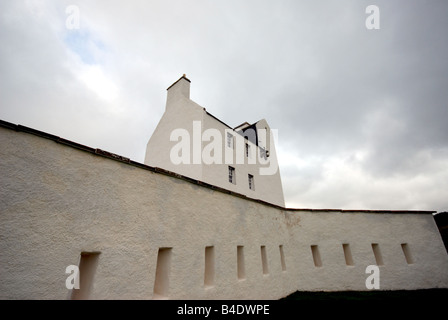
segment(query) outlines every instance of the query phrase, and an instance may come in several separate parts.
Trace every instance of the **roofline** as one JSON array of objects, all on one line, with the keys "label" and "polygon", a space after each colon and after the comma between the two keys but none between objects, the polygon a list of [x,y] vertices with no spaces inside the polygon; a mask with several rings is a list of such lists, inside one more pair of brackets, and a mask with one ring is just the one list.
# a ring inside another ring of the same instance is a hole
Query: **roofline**
[{"label": "roofline", "polygon": [[245,122],[235,127],[234,130],[236,130],[236,129],[241,127],[245,125],[250,126],[252,125],[250,124],[246,121]]},{"label": "roofline", "polygon": [[418,210],[392,210],[388,209],[384,210],[380,209],[321,209],[299,208],[286,208],[283,210],[290,211],[309,211],[330,212],[353,213],[364,213],[387,214],[432,214],[437,212],[438,211]]},{"label": "roofline", "polygon": [[205,110],[207,109],[203,108],[206,114],[210,116],[224,125],[230,129],[234,131],[235,131],[234,129],[224,122],[212,114]]},{"label": "roofline", "polygon": [[242,194],[238,193],[219,187],[172,172],[161,168],[149,166],[144,164],[116,154],[96,148],[89,147],[51,134],[21,125],[17,125],[0,119],[0,127],[16,131],[31,134],[46,139],[51,140],[59,144],[70,147],[93,154],[94,155],[106,158],[156,173],[162,174],[189,182],[212,190],[217,191],[241,198],[285,211],[290,212],[313,212],[317,213],[322,212],[359,213],[390,214],[432,214],[438,211],[406,210],[367,210],[363,209],[359,210],[355,209],[322,209],[300,208],[288,208],[277,205],[258,199],[250,198]]}]

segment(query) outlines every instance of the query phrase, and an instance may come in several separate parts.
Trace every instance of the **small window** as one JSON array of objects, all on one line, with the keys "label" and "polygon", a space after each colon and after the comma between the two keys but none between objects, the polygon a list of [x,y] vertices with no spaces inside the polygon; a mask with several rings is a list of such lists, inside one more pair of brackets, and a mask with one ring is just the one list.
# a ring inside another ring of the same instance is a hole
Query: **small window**
[{"label": "small window", "polygon": [[350,246],[349,244],[342,244],[343,248],[344,255],[347,267],[348,266],[353,266],[354,264],[354,263],[351,251]]},{"label": "small window", "polygon": [[214,284],[215,273],[214,250],[214,246],[208,246],[206,247],[205,248],[205,258],[204,279],[204,286],[207,288],[212,287]]},{"label": "small window", "polygon": [[260,146],[260,158],[264,158],[262,159],[267,160],[268,155],[268,151],[263,147],[262,149]]},{"label": "small window", "polygon": [[311,245],[311,249],[314,263],[315,267],[322,267],[322,262],[318,246],[316,245]]},{"label": "small window", "polygon": [[244,247],[242,246],[237,246],[237,276],[239,280],[244,280],[246,277],[245,273],[244,254]]},{"label": "small window", "polygon": [[269,274],[268,263],[267,257],[266,248],[265,246],[261,246],[261,252],[262,270],[264,275],[268,275]]},{"label": "small window", "polygon": [[376,263],[377,266],[384,265],[384,264],[381,252],[379,245],[380,244],[374,243],[372,243],[372,248],[374,255]]},{"label": "small window", "polygon": [[251,190],[255,190],[254,183],[254,179],[253,175],[249,174],[248,175],[248,179],[249,189]]},{"label": "small window", "polygon": [[282,271],[286,271],[286,267],[285,258],[284,254],[283,245],[279,245],[280,257],[282,269]]},{"label": "small window", "polygon": [[236,184],[235,172],[235,168],[234,168],[230,166],[229,167],[229,182],[235,184]]},{"label": "small window", "polygon": [[413,258],[410,251],[409,247],[407,243],[403,243],[401,244],[402,250],[403,252],[407,263],[409,264],[413,264],[414,262]]},{"label": "small window", "polygon": [[170,267],[171,263],[172,248],[159,248],[158,253],[156,267],[156,271],[153,292],[153,299],[164,299],[168,296]]},{"label": "small window", "polygon": [[245,153],[247,158],[251,157],[250,156],[250,146],[247,142],[245,145]]},{"label": "small window", "polygon": [[75,289],[72,291],[71,298],[73,300],[85,300],[89,299],[91,294],[94,276],[98,265],[99,256],[100,252],[82,252],[80,257],[79,268],[79,289]]},{"label": "small window", "polygon": [[233,148],[233,136],[232,134],[228,132],[227,135],[227,145],[229,148]]}]

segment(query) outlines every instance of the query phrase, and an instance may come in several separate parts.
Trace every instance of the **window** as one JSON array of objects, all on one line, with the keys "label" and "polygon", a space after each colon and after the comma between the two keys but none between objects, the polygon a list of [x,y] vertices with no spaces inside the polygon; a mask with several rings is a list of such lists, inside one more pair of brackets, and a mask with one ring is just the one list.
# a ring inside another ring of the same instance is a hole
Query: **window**
[{"label": "window", "polygon": [[247,142],[245,145],[245,153],[247,158],[251,157],[250,156],[250,146]]},{"label": "window", "polygon": [[153,299],[163,299],[168,296],[169,282],[169,276],[171,261],[171,254],[172,248],[159,248],[157,259],[156,270],[153,293]]},{"label": "window", "polygon": [[348,266],[353,266],[354,264],[352,255],[351,251],[350,246],[349,244],[342,244],[343,248],[344,255],[347,267]]},{"label": "window", "polygon": [[372,248],[374,255],[377,267],[384,264],[380,248],[378,244],[376,243],[372,243]]},{"label": "window", "polygon": [[261,252],[262,270],[264,275],[270,274],[269,273],[268,266],[268,262],[267,257],[266,248],[265,246],[261,246]]},{"label": "window", "polygon": [[249,189],[251,190],[255,190],[254,185],[254,179],[253,175],[249,174],[248,175],[248,179]]},{"label": "window", "polygon": [[237,246],[237,276],[239,280],[241,280],[245,279],[246,275],[245,274],[244,255],[244,247],[242,246]]},{"label": "window", "polygon": [[262,159],[267,160],[267,158],[269,155],[269,151],[268,151],[263,147],[262,149],[260,146],[260,158],[264,158]]},{"label": "window", "polygon": [[214,284],[215,271],[214,254],[214,246],[207,246],[205,249],[205,259],[204,280],[204,286],[207,287],[212,287]]},{"label": "window", "polygon": [[82,252],[80,257],[79,268],[79,289],[72,290],[71,299],[74,300],[86,300],[90,298],[94,276],[98,265],[99,256],[100,252]]},{"label": "window", "polygon": [[227,145],[229,148],[233,148],[233,136],[232,134],[228,132],[227,135]]},{"label": "window", "polygon": [[401,244],[402,250],[403,252],[407,263],[409,264],[413,264],[414,262],[413,258],[410,251],[409,247],[407,243],[403,243]]},{"label": "window", "polygon": [[230,166],[228,167],[229,169],[229,182],[235,184],[236,184],[235,172],[235,168],[234,168]]},{"label": "window", "polygon": [[315,267],[322,267],[322,262],[319,250],[317,245],[311,245],[311,249],[314,263]]},{"label": "window", "polygon": [[283,245],[279,245],[280,257],[282,269],[282,271],[286,271],[286,267],[285,258],[284,254]]}]

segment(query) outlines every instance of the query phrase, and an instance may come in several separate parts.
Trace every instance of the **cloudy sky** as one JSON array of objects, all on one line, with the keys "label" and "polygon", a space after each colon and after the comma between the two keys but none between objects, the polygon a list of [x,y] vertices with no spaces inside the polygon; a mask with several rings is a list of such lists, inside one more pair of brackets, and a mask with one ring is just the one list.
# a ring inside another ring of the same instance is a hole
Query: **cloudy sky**
[{"label": "cloudy sky", "polygon": [[[309,208],[448,210],[448,1],[379,1],[345,0],[341,1],[259,0],[147,0],[115,1],[5,0],[0,2],[0,119],[27,126],[93,147],[103,149],[143,163],[146,144],[164,111],[167,87],[185,73],[191,81],[191,99],[231,126],[236,126],[245,121],[252,123],[264,118],[278,131],[278,155],[287,207]],[[379,8],[379,29],[366,29],[366,22],[371,14],[365,10],[371,3]]]}]

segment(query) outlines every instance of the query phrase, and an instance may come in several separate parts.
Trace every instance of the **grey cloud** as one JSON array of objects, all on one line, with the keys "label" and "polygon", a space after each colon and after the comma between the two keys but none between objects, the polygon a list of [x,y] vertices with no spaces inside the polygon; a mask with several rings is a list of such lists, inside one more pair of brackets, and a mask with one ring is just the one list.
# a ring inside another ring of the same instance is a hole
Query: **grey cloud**
[{"label": "grey cloud", "polygon": [[[5,2],[1,3],[0,91],[1,101],[0,118],[32,127],[142,161],[146,144],[165,108],[165,89],[184,72],[191,80],[191,98],[226,123],[235,126],[245,121],[254,122],[265,117],[271,126],[279,130],[279,148],[287,156],[302,160],[300,167],[286,161],[281,168],[287,202],[327,207],[356,205],[389,207],[406,205],[431,209],[432,202],[438,209],[448,205],[442,194],[447,188],[439,178],[445,175],[448,144],[448,106],[448,76],[447,3],[433,0],[430,5],[416,1],[374,1],[381,11],[381,30],[365,29],[365,9],[369,1],[342,1],[134,1],[126,5],[121,1],[89,1]],[[80,70],[87,64],[82,61],[83,53],[86,62],[100,65],[105,75],[118,89],[117,100],[105,101],[78,78]],[[65,7],[71,4],[79,5],[81,15],[81,35],[92,38],[80,38],[79,52],[67,42]],[[419,200],[396,204],[383,192],[387,185],[388,194],[403,195],[403,181],[417,181],[417,177],[425,177],[425,183],[412,184],[412,191],[422,194]],[[333,176],[328,176],[328,164],[339,163],[335,158],[351,168],[356,176],[346,177],[336,171],[348,168],[334,168]],[[432,181],[438,190],[428,190],[427,181]],[[369,180],[378,182],[370,185],[355,185]],[[372,185],[382,186],[375,190]]]}]

